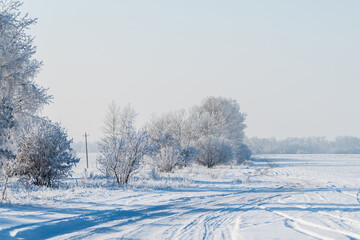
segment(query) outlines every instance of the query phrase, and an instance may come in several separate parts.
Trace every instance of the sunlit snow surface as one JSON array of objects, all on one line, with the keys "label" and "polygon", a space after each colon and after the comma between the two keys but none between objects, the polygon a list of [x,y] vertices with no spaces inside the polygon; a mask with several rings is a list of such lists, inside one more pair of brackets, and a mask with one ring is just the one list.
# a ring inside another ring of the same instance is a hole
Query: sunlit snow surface
[{"label": "sunlit snow surface", "polygon": [[103,177],[96,171],[95,154],[90,154],[90,170],[84,173],[83,169],[85,165],[84,156],[75,170],[75,174],[57,189],[17,187],[11,182],[8,194],[8,202],[0,205],[0,239],[149,239],[360,239],[360,202],[359,198],[360,176],[360,155],[267,155],[255,156],[253,162],[241,167],[233,166],[226,166],[210,169],[197,166],[176,171],[172,174],[155,174],[149,166],[139,170],[134,176],[130,185],[126,187],[119,187],[110,180]]}]

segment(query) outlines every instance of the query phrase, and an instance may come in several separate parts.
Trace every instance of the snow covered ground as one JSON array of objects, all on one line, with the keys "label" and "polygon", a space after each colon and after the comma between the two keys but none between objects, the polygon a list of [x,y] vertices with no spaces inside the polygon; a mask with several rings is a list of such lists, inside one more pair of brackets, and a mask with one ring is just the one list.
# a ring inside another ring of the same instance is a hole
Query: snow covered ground
[{"label": "snow covered ground", "polygon": [[179,170],[172,174],[156,174],[148,168],[141,169],[134,177],[130,186],[118,187],[111,181],[98,175],[96,169],[95,154],[90,154],[90,170],[85,174],[83,168],[85,164],[83,157],[75,172],[74,176],[57,189],[37,188],[24,186],[20,187],[10,187],[8,194],[8,203],[0,204],[0,239],[185,239],[360,239],[360,155],[267,155],[255,156],[254,163],[243,166],[224,166],[213,169],[207,169],[200,166]]}]

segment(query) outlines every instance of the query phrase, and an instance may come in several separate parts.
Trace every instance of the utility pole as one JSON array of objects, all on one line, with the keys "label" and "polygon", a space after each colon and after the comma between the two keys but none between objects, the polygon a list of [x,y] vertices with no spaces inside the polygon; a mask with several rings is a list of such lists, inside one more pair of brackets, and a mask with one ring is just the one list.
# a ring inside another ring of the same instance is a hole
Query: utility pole
[{"label": "utility pole", "polygon": [[84,136],[85,137],[85,141],[86,153],[86,164],[87,168],[89,168],[88,159],[88,151],[87,140],[88,135],[89,136],[86,132]]}]

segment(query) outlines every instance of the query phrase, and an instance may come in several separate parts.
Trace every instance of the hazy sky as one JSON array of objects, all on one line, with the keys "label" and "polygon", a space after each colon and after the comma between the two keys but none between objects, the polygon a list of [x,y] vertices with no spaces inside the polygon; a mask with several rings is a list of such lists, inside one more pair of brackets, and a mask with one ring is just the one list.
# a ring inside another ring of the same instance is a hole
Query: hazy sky
[{"label": "hazy sky", "polygon": [[90,140],[97,140],[101,135],[101,128],[107,106],[113,100],[120,105],[131,103],[139,114],[138,120],[139,124],[145,123],[153,113],[160,113],[189,107],[200,102],[205,96],[224,96],[238,100],[242,111],[248,113],[246,133],[249,137],[326,136],[350,135],[360,137],[360,1],[317,0],[281,1],[239,1],[215,1],[205,0],[171,1],[69,0],[25,0],[22,10],[38,18],[38,24],[29,32],[36,37],[35,42],[38,47],[37,58],[44,61],[43,69],[38,78],[38,84],[50,88],[49,92],[54,96],[54,103],[44,108],[44,115],[62,123],[69,131],[69,135],[79,141],[86,130],[90,135]]}]

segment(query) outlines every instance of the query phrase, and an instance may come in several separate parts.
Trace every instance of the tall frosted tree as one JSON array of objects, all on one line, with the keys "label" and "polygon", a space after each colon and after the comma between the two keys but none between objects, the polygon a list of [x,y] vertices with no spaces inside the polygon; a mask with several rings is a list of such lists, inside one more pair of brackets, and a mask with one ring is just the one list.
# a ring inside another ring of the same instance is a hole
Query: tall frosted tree
[{"label": "tall frosted tree", "polygon": [[36,19],[29,18],[27,14],[22,15],[19,8],[22,4],[20,1],[12,0],[0,0],[0,166],[7,159],[14,158],[16,149],[16,133],[26,121],[38,112],[43,105],[49,102],[51,98],[47,93],[46,89],[38,86],[34,81],[35,77],[39,71],[42,63],[33,57],[36,52],[36,48],[33,44],[33,37],[26,32],[30,27],[36,23]]}]

